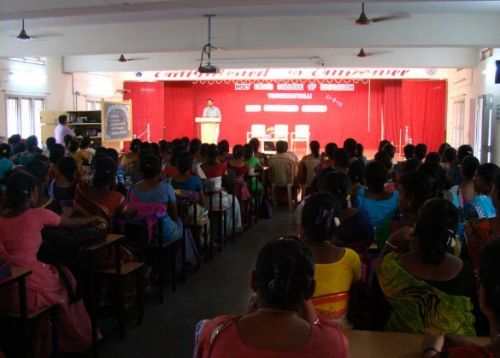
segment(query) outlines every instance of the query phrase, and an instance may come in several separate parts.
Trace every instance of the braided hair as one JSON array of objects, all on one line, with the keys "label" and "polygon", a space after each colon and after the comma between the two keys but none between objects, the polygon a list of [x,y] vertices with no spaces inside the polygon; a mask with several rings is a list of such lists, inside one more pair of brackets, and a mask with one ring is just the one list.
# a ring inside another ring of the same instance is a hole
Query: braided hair
[{"label": "braided hair", "polygon": [[443,199],[432,199],[427,201],[419,212],[415,229],[415,235],[418,242],[422,260],[426,263],[436,265],[440,264],[443,260],[448,252],[454,238],[457,229],[458,221],[458,211],[450,201]]},{"label": "braided hair", "polygon": [[343,209],[347,208],[348,204],[347,197],[351,191],[352,187],[352,183],[348,175],[344,173],[340,172],[333,171],[329,171],[324,178],[321,179],[319,190],[320,192],[327,193],[331,194],[341,205]]},{"label": "braided hair", "polygon": [[290,237],[283,237],[271,241],[264,245],[257,258],[255,273],[256,285],[257,291],[265,306],[278,309],[291,310],[296,309],[298,304],[302,301],[310,298],[313,294],[314,264],[312,256],[309,250],[303,242],[296,238]]},{"label": "braided hair", "polygon": [[329,241],[337,231],[337,229],[340,224],[339,220],[340,212],[340,201],[332,195],[328,193],[316,193],[307,199],[302,212],[302,224],[304,231],[306,237],[318,242]]}]

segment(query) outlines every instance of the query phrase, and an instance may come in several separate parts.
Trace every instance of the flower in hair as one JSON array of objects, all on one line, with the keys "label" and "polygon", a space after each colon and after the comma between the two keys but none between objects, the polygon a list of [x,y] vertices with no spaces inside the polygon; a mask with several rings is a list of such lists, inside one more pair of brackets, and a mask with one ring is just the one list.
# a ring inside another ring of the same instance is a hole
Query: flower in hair
[{"label": "flower in hair", "polygon": [[335,215],[335,211],[333,208],[329,210],[326,209],[320,210],[318,216],[315,221],[315,224],[319,224],[323,222],[324,221],[326,221],[326,225],[327,227],[331,227],[332,221],[334,222],[336,227],[340,225],[340,221],[339,220]]}]

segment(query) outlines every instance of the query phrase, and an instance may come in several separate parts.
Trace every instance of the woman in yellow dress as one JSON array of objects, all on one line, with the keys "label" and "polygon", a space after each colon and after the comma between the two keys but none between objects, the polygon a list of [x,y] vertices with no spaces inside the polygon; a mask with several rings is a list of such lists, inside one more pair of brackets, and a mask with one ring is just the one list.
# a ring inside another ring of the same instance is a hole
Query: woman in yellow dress
[{"label": "woman in yellow dress", "polygon": [[312,301],[315,308],[318,313],[331,321],[344,325],[349,326],[346,318],[349,306],[349,292],[353,283],[361,279],[361,262],[359,256],[354,250],[335,246],[332,242],[339,226],[340,205],[332,195],[325,193],[317,193],[308,198],[302,213],[302,223],[304,230],[306,244],[312,252],[315,263],[315,274],[316,286]]}]

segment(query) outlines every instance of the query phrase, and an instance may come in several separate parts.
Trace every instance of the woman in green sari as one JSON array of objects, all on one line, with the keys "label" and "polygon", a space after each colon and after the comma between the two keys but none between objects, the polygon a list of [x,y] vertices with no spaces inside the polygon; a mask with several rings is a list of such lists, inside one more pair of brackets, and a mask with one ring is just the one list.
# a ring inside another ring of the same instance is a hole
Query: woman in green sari
[{"label": "woman in green sari", "polygon": [[[468,263],[449,253],[458,223],[458,212],[451,202],[443,199],[433,199],[426,202],[419,213],[412,239],[415,250],[401,255],[392,252],[384,256],[377,270],[377,276],[380,287],[392,309],[385,329],[392,331],[422,333],[429,332],[468,335],[475,335],[472,297],[475,293],[473,270]],[[390,240],[386,244],[386,249],[397,249],[404,242]]]}]

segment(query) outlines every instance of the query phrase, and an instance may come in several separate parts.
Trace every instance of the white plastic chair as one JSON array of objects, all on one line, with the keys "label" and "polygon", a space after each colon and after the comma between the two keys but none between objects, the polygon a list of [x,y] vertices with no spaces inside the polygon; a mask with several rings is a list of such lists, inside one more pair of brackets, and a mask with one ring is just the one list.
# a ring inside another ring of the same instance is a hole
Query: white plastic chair
[{"label": "white plastic chair", "polygon": [[301,173],[301,178],[302,200],[303,200],[308,189],[311,185],[316,175],[315,168],[320,163],[320,159],[312,158],[303,160],[300,164],[300,168],[299,172]]},{"label": "white plastic chair", "polygon": [[266,126],[263,124],[253,124],[251,125],[251,129],[247,134],[247,144],[252,138],[256,138],[259,140],[261,148],[260,149],[262,152],[263,144],[266,134]]},{"label": "white plastic chair", "polygon": [[309,154],[309,150],[310,130],[310,126],[306,124],[299,124],[295,125],[295,131],[291,133],[291,148],[293,152],[295,149],[295,143],[298,142],[305,142],[306,144],[306,154]]},{"label": "white plastic chair", "polygon": [[287,191],[289,208],[291,210],[293,207],[294,203],[292,195],[292,190],[294,183],[294,179],[296,170],[296,166],[291,160],[278,158],[273,158],[269,161],[269,165],[271,170],[271,194],[273,203],[275,206],[277,202],[275,192],[276,187],[286,187]]},{"label": "white plastic chair", "polygon": [[276,124],[274,127],[274,141],[284,141],[289,142],[288,133],[288,125],[284,124]]}]

